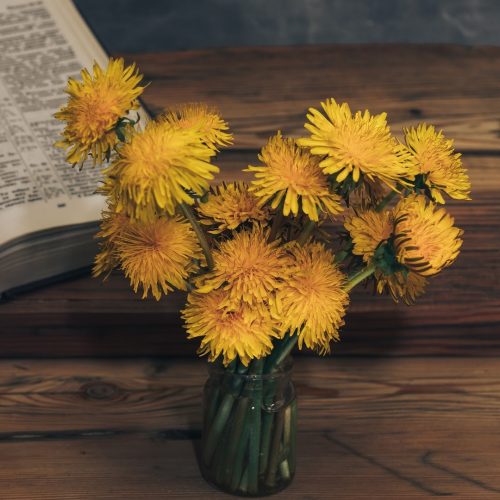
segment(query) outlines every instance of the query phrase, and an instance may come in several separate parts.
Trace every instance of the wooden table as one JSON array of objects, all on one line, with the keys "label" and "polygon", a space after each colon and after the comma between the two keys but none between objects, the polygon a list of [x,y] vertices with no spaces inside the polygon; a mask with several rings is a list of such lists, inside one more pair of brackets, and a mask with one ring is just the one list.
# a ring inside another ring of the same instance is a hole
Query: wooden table
[{"label": "wooden table", "polygon": [[[306,108],[329,96],[348,101],[352,108],[387,112],[394,131],[419,121],[433,123],[455,138],[473,182],[473,202],[449,202],[458,224],[465,229],[465,244],[456,265],[432,281],[427,294],[412,309],[361,289],[354,292],[347,325],[333,357],[325,359],[300,357],[295,365],[300,404],[297,477],[293,485],[278,498],[326,499],[363,498],[397,499],[449,495],[467,499],[500,498],[500,152],[500,49],[445,46],[398,46],[394,45],[235,49],[130,56],[152,82],[145,95],[145,103],[154,112],[183,101],[204,101],[218,106],[235,131],[235,146],[219,157],[224,179],[239,177],[238,170],[255,161],[257,150],[278,127],[286,134],[301,135]],[[178,315],[182,294],[157,302],[141,300],[132,294],[123,278],[114,275],[105,285],[86,276],[17,297],[0,307],[0,415],[1,499],[51,499],[223,498],[199,478],[193,448],[199,433],[200,390],[205,376],[205,362],[192,358],[197,343],[185,341]]]},{"label": "wooden table", "polygon": [[[287,491],[276,497],[284,499],[399,499],[454,495],[470,500],[481,498],[500,499],[499,453],[500,447],[500,373],[498,360],[494,358],[298,358],[295,369],[299,401],[298,456],[296,479]],[[201,387],[206,376],[206,366],[202,360],[13,360],[0,362],[0,443],[2,500],[125,499],[129,500],[170,498],[213,499],[228,498],[205,484],[198,472],[194,446],[199,436]]]}]

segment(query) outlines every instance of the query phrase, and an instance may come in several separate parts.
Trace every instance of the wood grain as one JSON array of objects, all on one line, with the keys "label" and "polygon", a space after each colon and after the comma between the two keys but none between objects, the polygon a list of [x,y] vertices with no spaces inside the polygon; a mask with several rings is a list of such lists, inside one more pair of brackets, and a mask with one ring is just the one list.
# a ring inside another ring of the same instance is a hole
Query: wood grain
[{"label": "wood grain", "polygon": [[[500,49],[445,46],[382,46],[332,46],[226,49],[176,53],[134,55],[127,60],[136,60],[151,84],[145,94],[145,102],[154,112],[183,101],[206,101],[219,107],[234,129],[236,140],[234,148],[220,154],[221,179],[242,178],[241,168],[255,161],[258,148],[278,128],[289,134],[301,135],[306,108],[329,96],[348,100],[353,108],[368,108],[374,112],[387,111],[395,132],[405,125],[426,121],[444,128],[463,153],[473,184],[473,202],[452,202],[447,205],[456,217],[457,224],[465,230],[463,251],[455,265],[431,281],[427,294],[413,307],[395,304],[388,297],[375,297],[367,290],[356,290],[336,353],[342,355],[437,355],[441,354],[495,356],[500,355],[500,155]],[[177,294],[159,302],[143,301],[132,293],[122,276],[114,276],[104,283],[84,277],[25,294],[0,306],[0,356],[117,356],[194,354],[197,343],[185,341],[178,314],[184,296]]]},{"label": "wood grain", "polygon": [[[498,498],[500,491],[498,468],[500,397],[500,360],[479,358],[363,359],[302,359],[296,360],[295,375],[299,400],[299,420],[297,477],[291,487],[276,498],[309,499],[380,499],[427,498],[443,495],[469,499]],[[84,499],[223,498],[202,481],[198,473],[195,452],[199,436],[201,387],[206,376],[206,367],[203,361],[143,360],[19,360],[0,362],[0,442],[2,498],[7,500]]]},{"label": "wood grain", "polygon": [[145,103],[154,113],[181,102],[202,101],[217,106],[232,126],[235,134],[235,147],[239,149],[256,149],[279,128],[286,134],[302,135],[305,111],[328,97],[348,101],[353,109],[369,109],[374,112],[387,112],[395,133],[404,125],[425,121],[433,123],[455,138],[457,146],[461,151],[500,151],[499,129],[500,117],[500,49],[492,47],[464,47],[448,45],[316,45],[299,47],[235,48],[155,54],[136,54],[125,57],[138,63],[147,80],[152,82],[145,94]]}]

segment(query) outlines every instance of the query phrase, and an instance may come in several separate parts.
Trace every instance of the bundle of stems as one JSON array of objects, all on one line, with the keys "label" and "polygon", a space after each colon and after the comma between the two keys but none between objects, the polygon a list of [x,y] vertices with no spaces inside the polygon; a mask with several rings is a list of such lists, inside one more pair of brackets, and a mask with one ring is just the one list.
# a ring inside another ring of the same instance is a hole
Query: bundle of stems
[{"label": "bundle of stems", "polygon": [[216,368],[206,387],[205,396],[205,414],[202,452],[200,458],[202,471],[207,479],[230,492],[252,495],[276,491],[291,480],[295,470],[295,432],[297,413],[297,403],[290,379],[291,361],[289,355],[296,342],[296,336],[280,340],[273,351],[274,356],[252,361],[248,367],[235,360],[226,369]]}]

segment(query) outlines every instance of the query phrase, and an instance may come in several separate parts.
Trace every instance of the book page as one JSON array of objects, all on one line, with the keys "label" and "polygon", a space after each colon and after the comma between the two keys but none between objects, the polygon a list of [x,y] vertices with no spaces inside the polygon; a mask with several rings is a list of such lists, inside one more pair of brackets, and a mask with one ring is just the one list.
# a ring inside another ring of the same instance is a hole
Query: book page
[{"label": "book page", "polygon": [[[105,67],[108,58],[70,0],[0,0],[0,244],[23,235],[52,227],[77,224],[98,220],[104,204],[103,198],[95,193],[100,177],[99,167],[93,168],[90,161],[81,171],[66,164],[64,151],[53,146],[65,126],[52,116],[66,102],[67,96],[63,91],[69,77],[79,78],[81,67],[91,68],[94,60]],[[145,113],[141,110],[142,118],[146,118]]]}]

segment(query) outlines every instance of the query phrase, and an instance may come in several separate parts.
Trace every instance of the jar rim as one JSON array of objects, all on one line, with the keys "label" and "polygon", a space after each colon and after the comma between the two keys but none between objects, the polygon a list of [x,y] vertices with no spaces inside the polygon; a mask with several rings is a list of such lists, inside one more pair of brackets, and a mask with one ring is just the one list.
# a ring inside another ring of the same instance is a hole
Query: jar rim
[{"label": "jar rim", "polygon": [[270,380],[287,376],[291,373],[293,366],[293,360],[291,356],[288,356],[279,366],[278,370],[268,373],[256,374],[240,373],[236,371],[232,372],[230,371],[219,362],[208,362],[208,369],[210,374],[219,375],[229,374],[232,377],[237,377],[243,380]]}]

